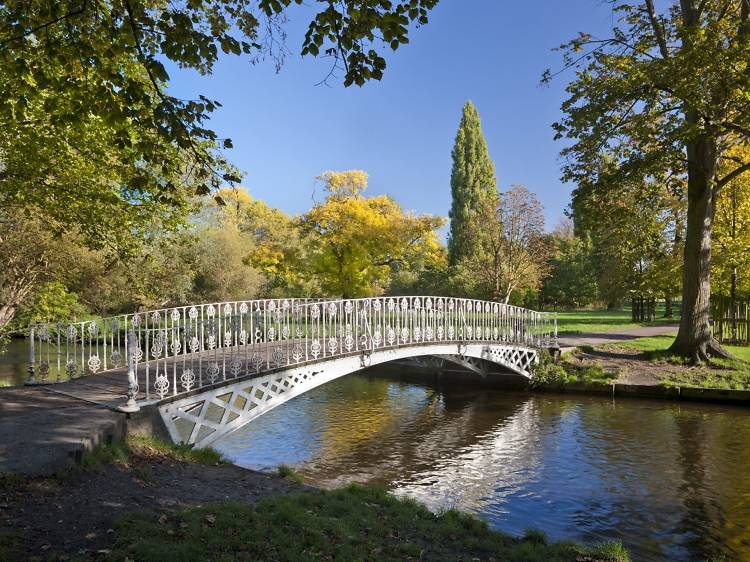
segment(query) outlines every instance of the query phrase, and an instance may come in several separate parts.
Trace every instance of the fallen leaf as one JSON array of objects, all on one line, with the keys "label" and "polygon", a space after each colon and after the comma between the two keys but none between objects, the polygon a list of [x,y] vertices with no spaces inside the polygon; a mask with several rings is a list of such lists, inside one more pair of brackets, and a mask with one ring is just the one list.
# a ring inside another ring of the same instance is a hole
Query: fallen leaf
[{"label": "fallen leaf", "polygon": [[205,518],[208,523],[212,525],[216,522],[216,516],[212,514],[208,514]]},{"label": "fallen leaf", "polygon": [[166,524],[166,523],[168,519],[166,515],[167,514],[162,514],[159,518],[158,520],[159,524],[163,525]]}]

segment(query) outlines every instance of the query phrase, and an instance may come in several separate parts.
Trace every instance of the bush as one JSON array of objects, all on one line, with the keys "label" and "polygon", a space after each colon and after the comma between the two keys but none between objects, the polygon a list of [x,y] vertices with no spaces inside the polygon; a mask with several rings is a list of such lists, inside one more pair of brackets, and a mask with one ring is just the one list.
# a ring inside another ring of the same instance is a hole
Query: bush
[{"label": "bush", "polygon": [[530,383],[532,388],[555,386],[560,386],[566,384],[569,378],[567,372],[563,366],[559,364],[548,362],[541,365],[534,369],[532,378]]}]

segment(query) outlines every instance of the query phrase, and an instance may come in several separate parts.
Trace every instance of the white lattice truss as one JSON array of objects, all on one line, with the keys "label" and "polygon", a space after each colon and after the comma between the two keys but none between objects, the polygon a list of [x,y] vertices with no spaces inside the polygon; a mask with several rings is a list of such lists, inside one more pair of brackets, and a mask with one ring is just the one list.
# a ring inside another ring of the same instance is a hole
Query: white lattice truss
[{"label": "white lattice truss", "polygon": [[337,358],[331,358],[291,368],[280,368],[271,373],[218,384],[213,388],[195,391],[185,398],[170,398],[160,402],[159,412],[174,442],[191,444],[197,447],[204,447],[248,423],[272,409],[305,392],[330,381],[370,366],[400,359],[425,356],[439,356],[477,370],[482,362],[491,362],[517,374],[530,378],[530,366],[538,360],[538,350],[526,346],[470,343],[472,344],[434,344],[402,347],[361,353]]}]

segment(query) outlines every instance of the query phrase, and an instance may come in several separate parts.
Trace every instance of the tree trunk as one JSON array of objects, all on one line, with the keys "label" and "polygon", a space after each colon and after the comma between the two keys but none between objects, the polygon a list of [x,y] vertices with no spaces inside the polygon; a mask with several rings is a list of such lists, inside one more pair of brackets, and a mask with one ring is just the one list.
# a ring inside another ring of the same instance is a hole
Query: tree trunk
[{"label": "tree trunk", "polygon": [[[687,224],[684,253],[683,288],[683,306],[678,334],[670,349],[671,353],[692,358],[695,363],[707,360],[710,356],[731,357],[713,337],[709,320],[710,293],[711,243],[715,205],[713,184],[715,180],[717,156],[715,139],[703,134],[695,141],[687,142],[688,170],[688,197]],[[688,114],[688,121],[697,121],[696,116]]]},{"label": "tree trunk", "polygon": [[503,299],[504,304],[508,305],[511,296],[512,294],[513,288],[512,284],[507,287],[507,290]]},{"label": "tree trunk", "polygon": [[16,306],[9,304],[0,305],[0,332],[2,332],[3,328],[9,324],[15,316],[16,310]]},{"label": "tree trunk", "polygon": [[673,318],[674,313],[673,311],[674,305],[673,300],[671,296],[666,296],[665,299],[665,309],[664,318]]}]

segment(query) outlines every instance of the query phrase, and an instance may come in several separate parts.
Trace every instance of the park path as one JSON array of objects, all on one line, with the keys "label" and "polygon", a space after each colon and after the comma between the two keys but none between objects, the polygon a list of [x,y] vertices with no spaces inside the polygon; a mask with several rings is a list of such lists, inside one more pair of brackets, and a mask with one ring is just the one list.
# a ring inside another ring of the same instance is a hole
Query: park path
[{"label": "park path", "polygon": [[643,326],[628,328],[620,328],[613,331],[594,333],[560,333],[558,339],[560,348],[564,351],[577,347],[586,345],[595,346],[606,344],[616,343],[639,338],[673,334],[678,330],[678,323],[655,326]]}]

